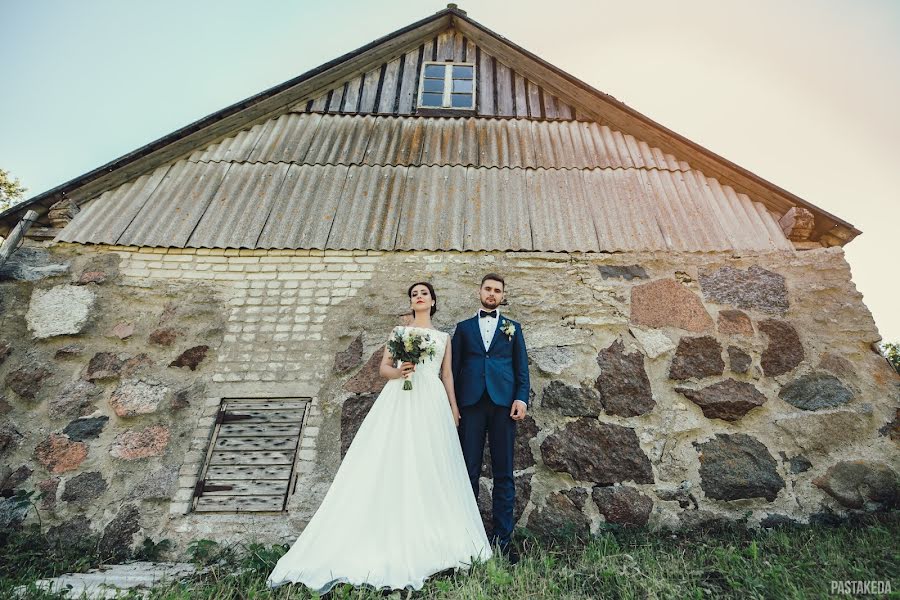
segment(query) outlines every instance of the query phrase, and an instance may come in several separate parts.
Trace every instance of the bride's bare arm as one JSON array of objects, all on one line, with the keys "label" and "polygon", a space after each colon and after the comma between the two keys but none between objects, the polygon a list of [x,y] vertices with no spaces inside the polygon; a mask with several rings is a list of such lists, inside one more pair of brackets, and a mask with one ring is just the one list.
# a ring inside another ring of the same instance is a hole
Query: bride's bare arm
[{"label": "bride's bare arm", "polygon": [[448,339],[446,348],[441,368],[441,379],[444,385],[456,424],[459,425],[459,412],[455,396],[455,392],[452,365],[452,347],[451,340]]},{"label": "bride's bare arm", "polygon": [[382,360],[379,367],[379,372],[381,376],[387,379],[397,379],[411,373],[415,370],[413,363],[407,362],[402,363],[400,368],[394,367],[394,361],[387,348],[385,348]]}]

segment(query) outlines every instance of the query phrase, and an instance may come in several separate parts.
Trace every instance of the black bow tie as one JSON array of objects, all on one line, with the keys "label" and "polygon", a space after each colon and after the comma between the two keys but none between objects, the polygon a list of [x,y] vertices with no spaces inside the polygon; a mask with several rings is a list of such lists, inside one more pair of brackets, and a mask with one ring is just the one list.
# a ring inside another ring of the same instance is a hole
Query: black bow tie
[{"label": "black bow tie", "polygon": [[485,317],[497,318],[497,312],[496,310],[488,311],[481,310],[479,313],[480,318],[487,318]]}]

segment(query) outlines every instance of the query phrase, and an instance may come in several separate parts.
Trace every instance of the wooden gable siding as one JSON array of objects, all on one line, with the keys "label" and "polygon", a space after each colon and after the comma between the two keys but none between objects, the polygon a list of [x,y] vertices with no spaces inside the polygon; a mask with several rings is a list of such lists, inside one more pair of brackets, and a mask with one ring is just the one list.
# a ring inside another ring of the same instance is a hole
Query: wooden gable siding
[{"label": "wooden gable siding", "polygon": [[570,120],[577,118],[577,110],[543,87],[533,82],[469,40],[456,29],[448,29],[402,55],[343,82],[315,98],[296,105],[294,111],[320,113],[415,115],[421,66],[425,61],[473,62],[476,66],[476,106],[475,115],[537,119]]}]

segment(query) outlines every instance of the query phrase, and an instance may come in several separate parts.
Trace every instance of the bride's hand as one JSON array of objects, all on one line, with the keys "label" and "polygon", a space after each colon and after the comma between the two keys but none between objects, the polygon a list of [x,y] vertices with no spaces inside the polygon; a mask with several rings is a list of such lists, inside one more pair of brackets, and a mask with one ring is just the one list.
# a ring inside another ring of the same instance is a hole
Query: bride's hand
[{"label": "bride's hand", "polygon": [[411,374],[415,371],[415,367],[414,363],[410,362],[403,362],[399,368],[401,378],[407,376]]},{"label": "bride's hand", "polygon": [[457,406],[452,406],[451,408],[456,427],[459,427],[460,421],[460,413]]}]

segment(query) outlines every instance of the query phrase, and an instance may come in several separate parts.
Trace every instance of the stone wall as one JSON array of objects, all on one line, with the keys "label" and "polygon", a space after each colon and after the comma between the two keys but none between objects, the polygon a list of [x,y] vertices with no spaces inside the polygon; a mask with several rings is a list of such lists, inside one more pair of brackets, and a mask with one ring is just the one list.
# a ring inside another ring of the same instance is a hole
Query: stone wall
[{"label": "stone wall", "polygon": [[[180,546],[195,538],[292,540],[313,514],[358,426],[383,385],[376,370],[385,337],[407,308],[406,287],[415,280],[432,280],[440,298],[435,324],[447,332],[477,309],[476,290],[482,274],[493,269],[508,277],[509,315],[522,322],[530,352],[533,399],[528,419],[520,425],[515,466],[519,525],[548,534],[566,527],[595,532],[606,523],[674,528],[748,517],[752,525],[815,519],[831,513],[886,508],[898,504],[898,378],[871,346],[879,337],[839,249],[743,255],[728,253],[683,254],[409,253],[295,251],[176,250],[60,245],[24,248],[0,274],[0,414],[0,486],[6,495],[17,489],[42,491],[41,516],[56,532],[97,533],[112,552],[145,537],[174,539]],[[312,397],[303,427],[297,484],[286,515],[191,514],[190,501],[222,397]],[[482,480],[481,507],[488,513],[491,481]],[[6,522],[17,520],[6,500],[0,513]]]}]

